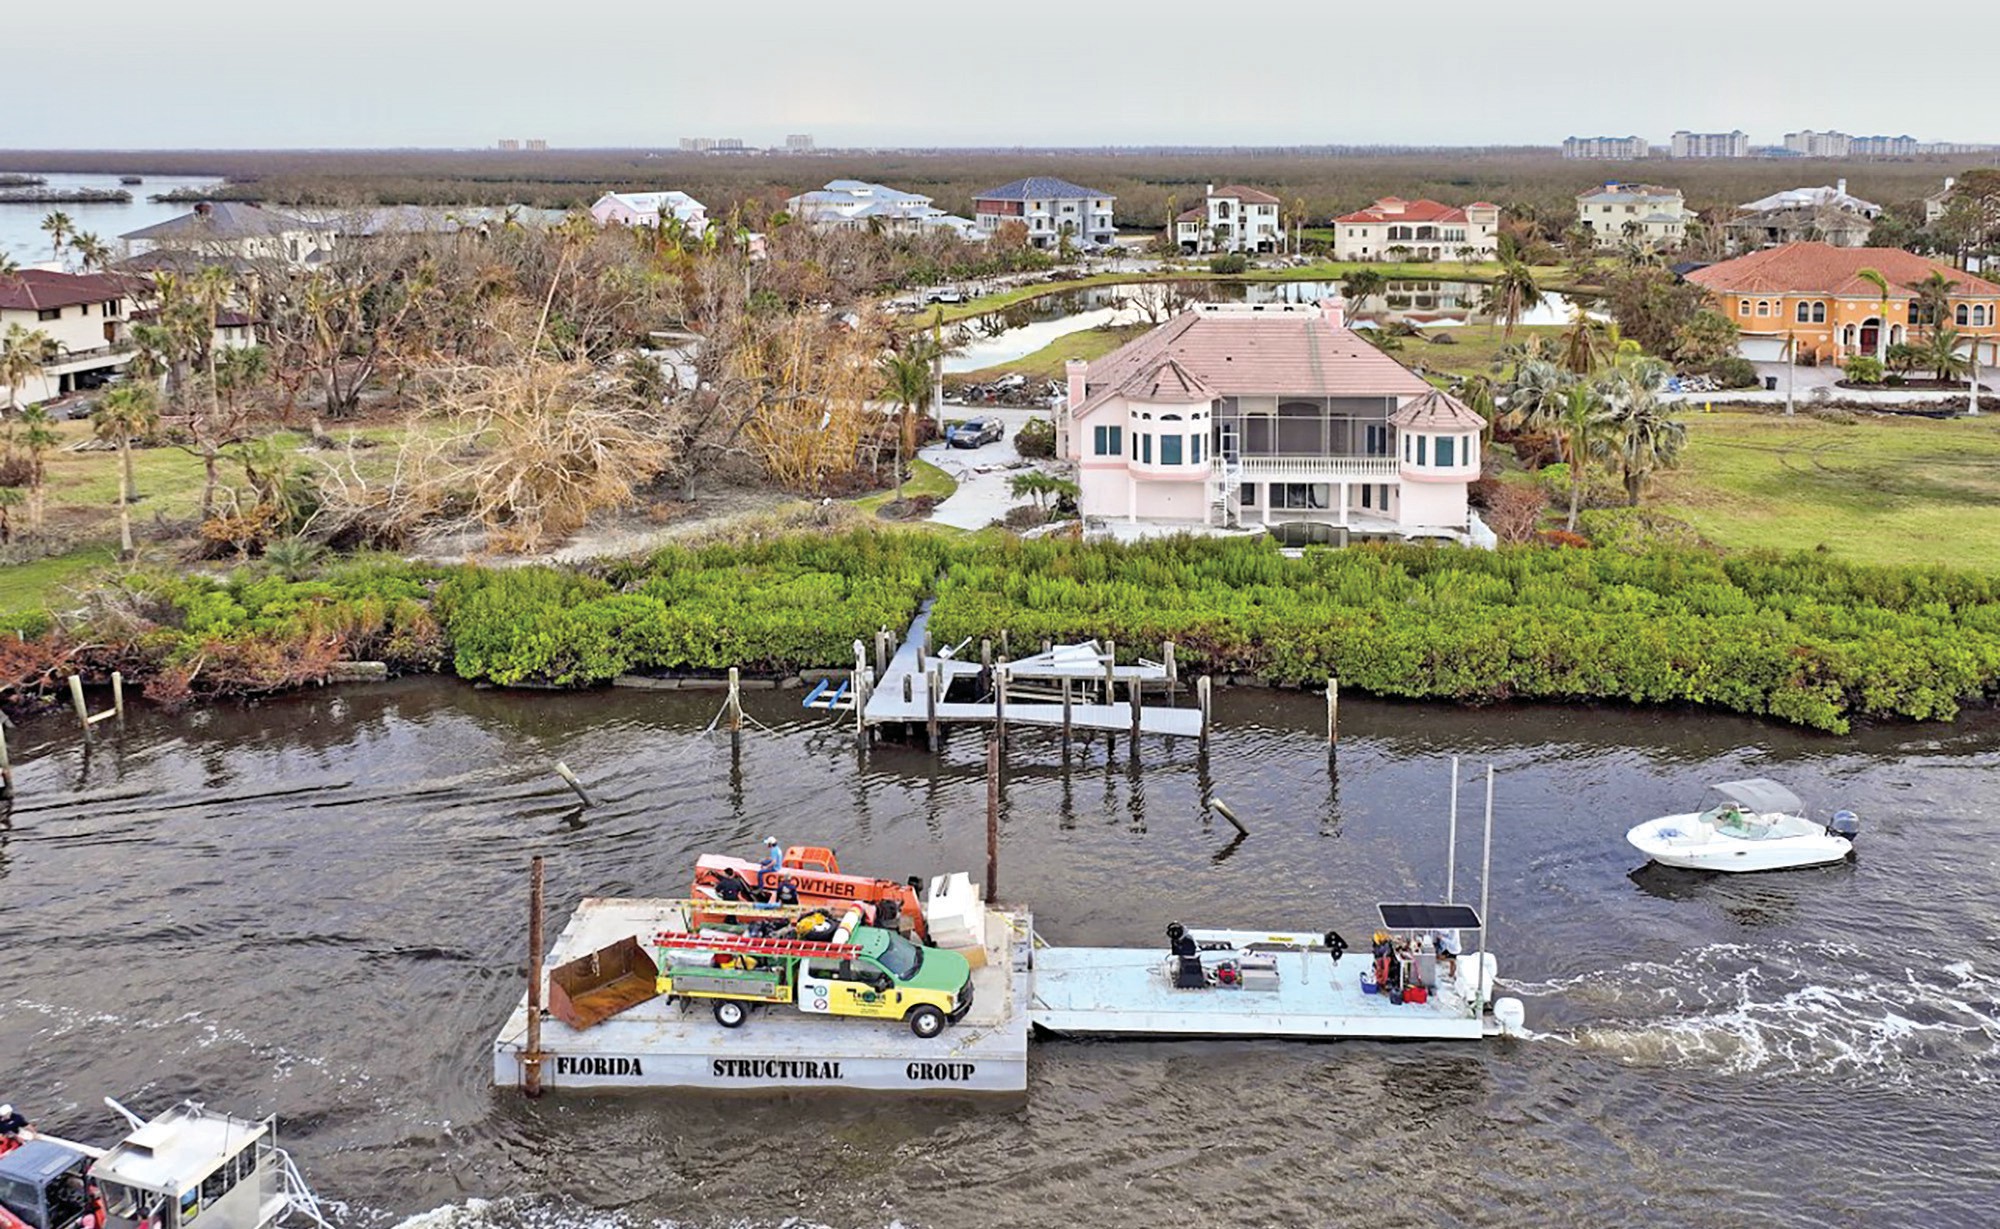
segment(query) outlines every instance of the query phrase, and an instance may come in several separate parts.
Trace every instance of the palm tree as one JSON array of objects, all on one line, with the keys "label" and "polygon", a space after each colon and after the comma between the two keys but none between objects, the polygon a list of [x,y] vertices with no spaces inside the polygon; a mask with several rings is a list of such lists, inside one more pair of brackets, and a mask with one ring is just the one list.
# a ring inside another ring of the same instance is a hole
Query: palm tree
[{"label": "palm tree", "polygon": [[201,267],[190,280],[189,291],[192,301],[199,309],[205,328],[200,334],[200,348],[206,356],[209,410],[205,424],[196,419],[194,434],[202,452],[205,473],[201,507],[204,521],[212,516],[215,492],[219,482],[216,434],[223,428],[220,399],[221,388],[217,375],[218,354],[214,339],[222,310],[235,293],[233,279],[225,268],[210,264]]},{"label": "palm tree", "polygon": [[1923,343],[1916,347],[1920,364],[1933,371],[1937,380],[1941,382],[1953,380],[1966,374],[1970,368],[1971,362],[1957,353],[1967,340],[1954,326],[1940,323],[1928,333]]},{"label": "palm tree", "polygon": [[1601,436],[1612,419],[1601,390],[1589,382],[1574,381],[1565,389],[1561,410],[1553,422],[1562,443],[1569,467],[1570,489],[1566,529],[1574,534],[1578,522],[1581,494],[1586,482],[1588,460],[1593,453],[1602,450]]},{"label": "palm tree", "polygon": [[1949,323],[1948,315],[1950,295],[1960,284],[1957,280],[1949,278],[1941,271],[1934,270],[1930,275],[1921,281],[1908,284],[1908,288],[1916,292],[1919,323],[1934,327]]},{"label": "palm tree", "polygon": [[61,442],[54,420],[43,406],[33,406],[22,411],[19,441],[27,453],[29,461],[28,522],[30,529],[40,529],[43,519],[44,489],[46,477],[45,454]]},{"label": "palm tree", "polygon": [[0,277],[12,277],[18,272],[18,263],[6,252],[0,250]]},{"label": "palm tree", "polygon": [[904,481],[905,454],[910,445],[910,411],[925,400],[931,390],[931,366],[929,354],[916,347],[911,347],[900,353],[884,357],[880,364],[884,393],[898,404],[898,444],[895,476],[897,496],[900,501]]},{"label": "palm tree", "polygon": [[44,330],[29,330],[18,324],[9,325],[4,341],[0,343],[0,383],[6,384],[9,392],[9,408],[18,411],[22,408],[21,391],[26,382],[37,376],[54,351],[54,342]]},{"label": "palm tree", "polygon": [[1567,402],[1569,388],[1577,382],[1575,377],[1551,361],[1529,357],[1517,361],[1513,377],[1504,388],[1504,410],[1498,421],[1511,429],[1551,430]]},{"label": "palm tree", "polygon": [[1483,308],[1504,324],[1504,336],[1510,340],[1523,315],[1544,302],[1544,295],[1535,281],[1531,270],[1518,260],[1507,260],[1488,289]]},{"label": "palm tree", "polygon": [[9,486],[0,486],[0,545],[6,545],[11,541],[12,532],[9,509],[21,505],[24,501],[24,496],[18,488]]},{"label": "palm tree", "polygon": [[1650,359],[1619,366],[1602,380],[1601,391],[1614,436],[1615,451],[1620,459],[1628,506],[1636,506],[1647,481],[1656,470],[1676,468],[1687,439],[1685,426],[1658,397],[1670,374],[1664,365]]},{"label": "palm tree", "polygon": [[1593,318],[1580,306],[1573,306],[1571,324],[1560,336],[1561,364],[1565,370],[1578,375],[1588,375],[1609,359],[1614,350],[1606,322]]},{"label": "palm tree", "polygon": [[92,413],[92,422],[98,438],[114,442],[119,452],[122,474],[118,503],[120,527],[120,560],[132,558],[133,548],[129,506],[136,496],[131,444],[132,437],[146,435],[156,428],[159,420],[156,392],[149,384],[129,383],[111,390]]},{"label": "palm tree", "polygon": [[1357,313],[1365,299],[1382,295],[1386,289],[1388,279],[1380,271],[1372,269],[1360,269],[1347,274],[1340,286],[1341,293],[1349,302],[1351,314]]},{"label": "palm tree", "polygon": [[1873,268],[1866,267],[1856,270],[1855,278],[1869,283],[1879,291],[1878,331],[1875,357],[1881,358],[1886,350],[1888,327],[1890,285],[1883,273]]},{"label": "palm tree", "polygon": [[45,216],[40,225],[42,230],[50,236],[52,244],[52,259],[59,261],[69,238],[74,234],[76,229],[73,220],[61,210],[55,210]]},{"label": "palm tree", "polygon": [[77,255],[81,266],[85,271],[102,271],[109,267],[111,259],[111,250],[103,240],[92,232],[78,232],[70,241],[70,246]]}]

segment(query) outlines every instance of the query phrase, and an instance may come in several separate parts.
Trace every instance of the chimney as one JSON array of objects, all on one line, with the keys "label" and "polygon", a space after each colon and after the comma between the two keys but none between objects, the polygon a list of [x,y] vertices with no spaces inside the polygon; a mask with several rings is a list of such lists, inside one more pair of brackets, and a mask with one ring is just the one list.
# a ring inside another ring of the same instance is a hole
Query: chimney
[{"label": "chimney", "polygon": [[1086,375],[1089,364],[1085,359],[1070,359],[1065,362],[1065,371],[1067,383],[1067,407],[1073,411],[1081,406],[1087,396]]},{"label": "chimney", "polygon": [[1837,192],[1842,195],[1847,194],[1848,181],[1844,177],[1837,180]]},{"label": "chimney", "polygon": [[1344,298],[1338,297],[1322,298],[1319,303],[1324,318],[1332,329],[1344,329],[1348,327],[1345,316],[1348,304]]},{"label": "chimney", "polygon": [[1943,186],[1946,191],[1950,191],[1955,186],[1955,177],[1947,176],[1944,180]]},{"label": "chimney", "polygon": [[1205,184],[1205,197],[1213,197],[1215,190],[1215,186],[1212,182]]}]

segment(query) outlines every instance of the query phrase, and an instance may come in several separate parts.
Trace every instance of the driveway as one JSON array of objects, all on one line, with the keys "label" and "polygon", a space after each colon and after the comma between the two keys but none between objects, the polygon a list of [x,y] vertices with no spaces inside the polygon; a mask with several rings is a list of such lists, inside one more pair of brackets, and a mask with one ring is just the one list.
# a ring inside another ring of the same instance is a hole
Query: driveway
[{"label": "driveway", "polygon": [[1012,441],[1023,425],[1031,418],[1049,419],[1047,411],[964,406],[947,403],[944,414],[948,422],[976,416],[994,416],[1006,424],[1003,439],[976,449],[951,448],[941,442],[920,449],[920,458],[944,470],[960,483],[955,492],[933,510],[930,521],[969,530],[985,528],[1015,506],[1029,504],[1032,500],[1014,498],[1008,491],[1008,479],[1025,466]]}]

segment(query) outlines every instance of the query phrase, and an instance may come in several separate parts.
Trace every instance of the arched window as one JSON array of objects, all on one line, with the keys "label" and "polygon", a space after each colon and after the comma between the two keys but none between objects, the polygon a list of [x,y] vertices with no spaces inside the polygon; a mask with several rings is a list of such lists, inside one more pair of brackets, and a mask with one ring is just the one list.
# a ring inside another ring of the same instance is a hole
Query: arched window
[{"label": "arched window", "polygon": [[1969,322],[1969,310],[1966,304],[1961,303],[1957,306],[1955,314],[1955,321],[1958,326],[1966,326]]},{"label": "arched window", "polygon": [[1811,319],[1811,305],[1804,301],[1799,301],[1796,310],[1796,321],[1800,323],[1808,323]]},{"label": "arched window", "polygon": [[1751,314],[1752,308],[1751,300],[1746,299],[1739,300],[1739,314],[1747,317]]},{"label": "arched window", "polygon": [[1824,323],[1827,317],[1826,315],[1827,307],[1824,302],[1814,302],[1813,307],[1812,323]]},{"label": "arched window", "polygon": [[1766,317],[1770,315],[1771,305],[1769,301],[1763,300],[1757,301],[1756,314],[1759,317]]},{"label": "arched window", "polygon": [[1991,308],[1985,305],[1976,305],[1973,309],[1973,315],[1972,324],[1976,326],[1984,326],[1992,323]]}]

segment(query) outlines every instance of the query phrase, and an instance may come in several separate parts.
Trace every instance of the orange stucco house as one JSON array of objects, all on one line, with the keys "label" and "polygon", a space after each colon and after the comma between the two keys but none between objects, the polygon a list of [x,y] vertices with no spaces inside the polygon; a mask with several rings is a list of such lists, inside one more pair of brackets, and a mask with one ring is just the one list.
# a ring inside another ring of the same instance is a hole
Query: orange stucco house
[{"label": "orange stucco house", "polygon": [[[1708,290],[1714,308],[1739,326],[1741,354],[1757,361],[1783,361],[1789,343],[1803,360],[1842,365],[1854,354],[1881,357],[1887,346],[1919,340],[1930,325],[1920,318],[1914,286],[1937,272],[1953,283],[1946,321],[1967,338],[1978,338],[1978,359],[1982,367],[2000,366],[2000,285],[1898,248],[1839,248],[1824,243],[1795,243],[1752,253],[1688,273],[1687,280]],[[1859,274],[1869,268],[1881,273],[1889,285],[1886,305],[1882,290]]]}]

